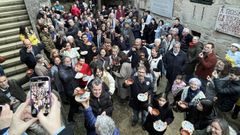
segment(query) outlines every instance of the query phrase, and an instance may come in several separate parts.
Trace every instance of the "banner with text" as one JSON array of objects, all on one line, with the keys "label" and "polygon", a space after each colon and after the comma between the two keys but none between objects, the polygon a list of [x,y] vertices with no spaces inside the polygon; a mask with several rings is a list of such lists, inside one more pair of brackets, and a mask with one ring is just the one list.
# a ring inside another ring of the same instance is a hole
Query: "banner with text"
[{"label": "banner with text", "polygon": [[231,35],[238,37],[240,37],[240,9],[238,8],[222,6],[219,11],[217,18],[215,27],[216,31],[217,31]]}]

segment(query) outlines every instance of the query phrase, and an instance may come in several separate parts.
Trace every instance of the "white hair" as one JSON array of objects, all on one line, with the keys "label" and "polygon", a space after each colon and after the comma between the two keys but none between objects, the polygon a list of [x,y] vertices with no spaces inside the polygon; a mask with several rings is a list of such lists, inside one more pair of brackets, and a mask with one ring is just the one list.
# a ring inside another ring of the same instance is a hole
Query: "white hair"
[{"label": "white hair", "polygon": [[183,31],[183,32],[190,33],[190,30],[188,28],[184,28]]},{"label": "white hair", "polygon": [[116,128],[115,123],[112,119],[112,118],[106,115],[99,115],[98,117],[97,115],[96,124],[95,122],[96,132],[100,135],[113,135],[115,128]]},{"label": "white hair", "polygon": [[192,78],[189,80],[189,84],[192,83],[196,84],[198,88],[200,88],[202,84],[200,80],[197,78]]},{"label": "white hair", "polygon": [[161,39],[160,38],[156,38],[154,41],[155,44],[157,42],[161,43]]}]

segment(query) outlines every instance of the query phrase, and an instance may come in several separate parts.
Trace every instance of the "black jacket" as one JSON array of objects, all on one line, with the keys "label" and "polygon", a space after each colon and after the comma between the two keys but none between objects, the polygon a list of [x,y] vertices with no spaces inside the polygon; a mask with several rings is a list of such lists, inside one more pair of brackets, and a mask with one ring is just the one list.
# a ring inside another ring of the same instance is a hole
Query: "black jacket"
[{"label": "black jacket", "polygon": [[176,57],[173,53],[173,50],[168,51],[163,57],[163,60],[164,66],[166,70],[167,74],[166,72],[166,79],[167,77],[168,81],[173,82],[175,80],[176,76],[183,73],[184,66],[186,61],[186,54],[182,51],[179,52],[177,56]]},{"label": "black jacket", "polygon": [[32,53],[28,53],[27,50],[26,46],[25,48],[24,46],[20,51],[20,58],[21,62],[26,64],[29,69],[34,69],[34,68],[36,64],[35,55],[36,57],[36,55],[41,53],[41,49],[42,51],[45,47],[45,45],[43,44],[39,44],[36,46],[32,46],[32,50],[33,48],[34,56]]},{"label": "black jacket", "polygon": [[224,112],[226,112],[231,111],[234,105],[237,101],[240,96],[240,82],[239,80],[237,81],[226,80],[214,79],[215,90],[217,93],[217,108]]},{"label": "black jacket", "polygon": [[153,99],[152,103],[152,107],[159,110],[160,114],[161,115],[155,116],[154,116],[149,113],[147,116],[146,120],[143,125],[143,127],[147,130],[150,135],[163,135],[166,130],[165,130],[161,132],[157,132],[153,127],[153,123],[158,120],[160,120],[164,122],[167,122],[167,125],[171,124],[174,119],[174,117],[173,112],[168,103],[168,102],[163,106],[161,107],[158,103],[157,99]]}]

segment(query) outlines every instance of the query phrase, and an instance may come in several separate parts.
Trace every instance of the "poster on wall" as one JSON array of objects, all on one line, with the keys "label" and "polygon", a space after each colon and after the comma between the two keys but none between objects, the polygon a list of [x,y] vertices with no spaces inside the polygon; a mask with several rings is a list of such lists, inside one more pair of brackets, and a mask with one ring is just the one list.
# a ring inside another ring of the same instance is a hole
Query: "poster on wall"
[{"label": "poster on wall", "polygon": [[238,8],[225,6],[221,6],[223,7],[220,7],[216,22],[215,29],[216,31],[228,34],[233,36],[240,37],[240,9]]},{"label": "poster on wall", "polygon": [[150,0],[150,11],[154,13],[165,17],[172,18],[173,14],[173,12],[174,0]]}]

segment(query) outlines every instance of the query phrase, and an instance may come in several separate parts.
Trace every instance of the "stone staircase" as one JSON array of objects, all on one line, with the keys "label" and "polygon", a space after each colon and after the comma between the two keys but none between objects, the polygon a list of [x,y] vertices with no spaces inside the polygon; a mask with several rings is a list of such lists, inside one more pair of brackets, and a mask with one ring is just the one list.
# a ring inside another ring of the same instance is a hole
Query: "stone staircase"
[{"label": "stone staircase", "polygon": [[25,5],[24,0],[0,0],[0,56],[3,56],[8,59],[3,63],[1,65],[3,66],[5,74],[10,79],[19,79],[25,76],[27,68],[26,65],[21,63],[19,55],[19,51],[23,45],[19,38],[19,27],[22,25],[30,27],[31,25]]}]

